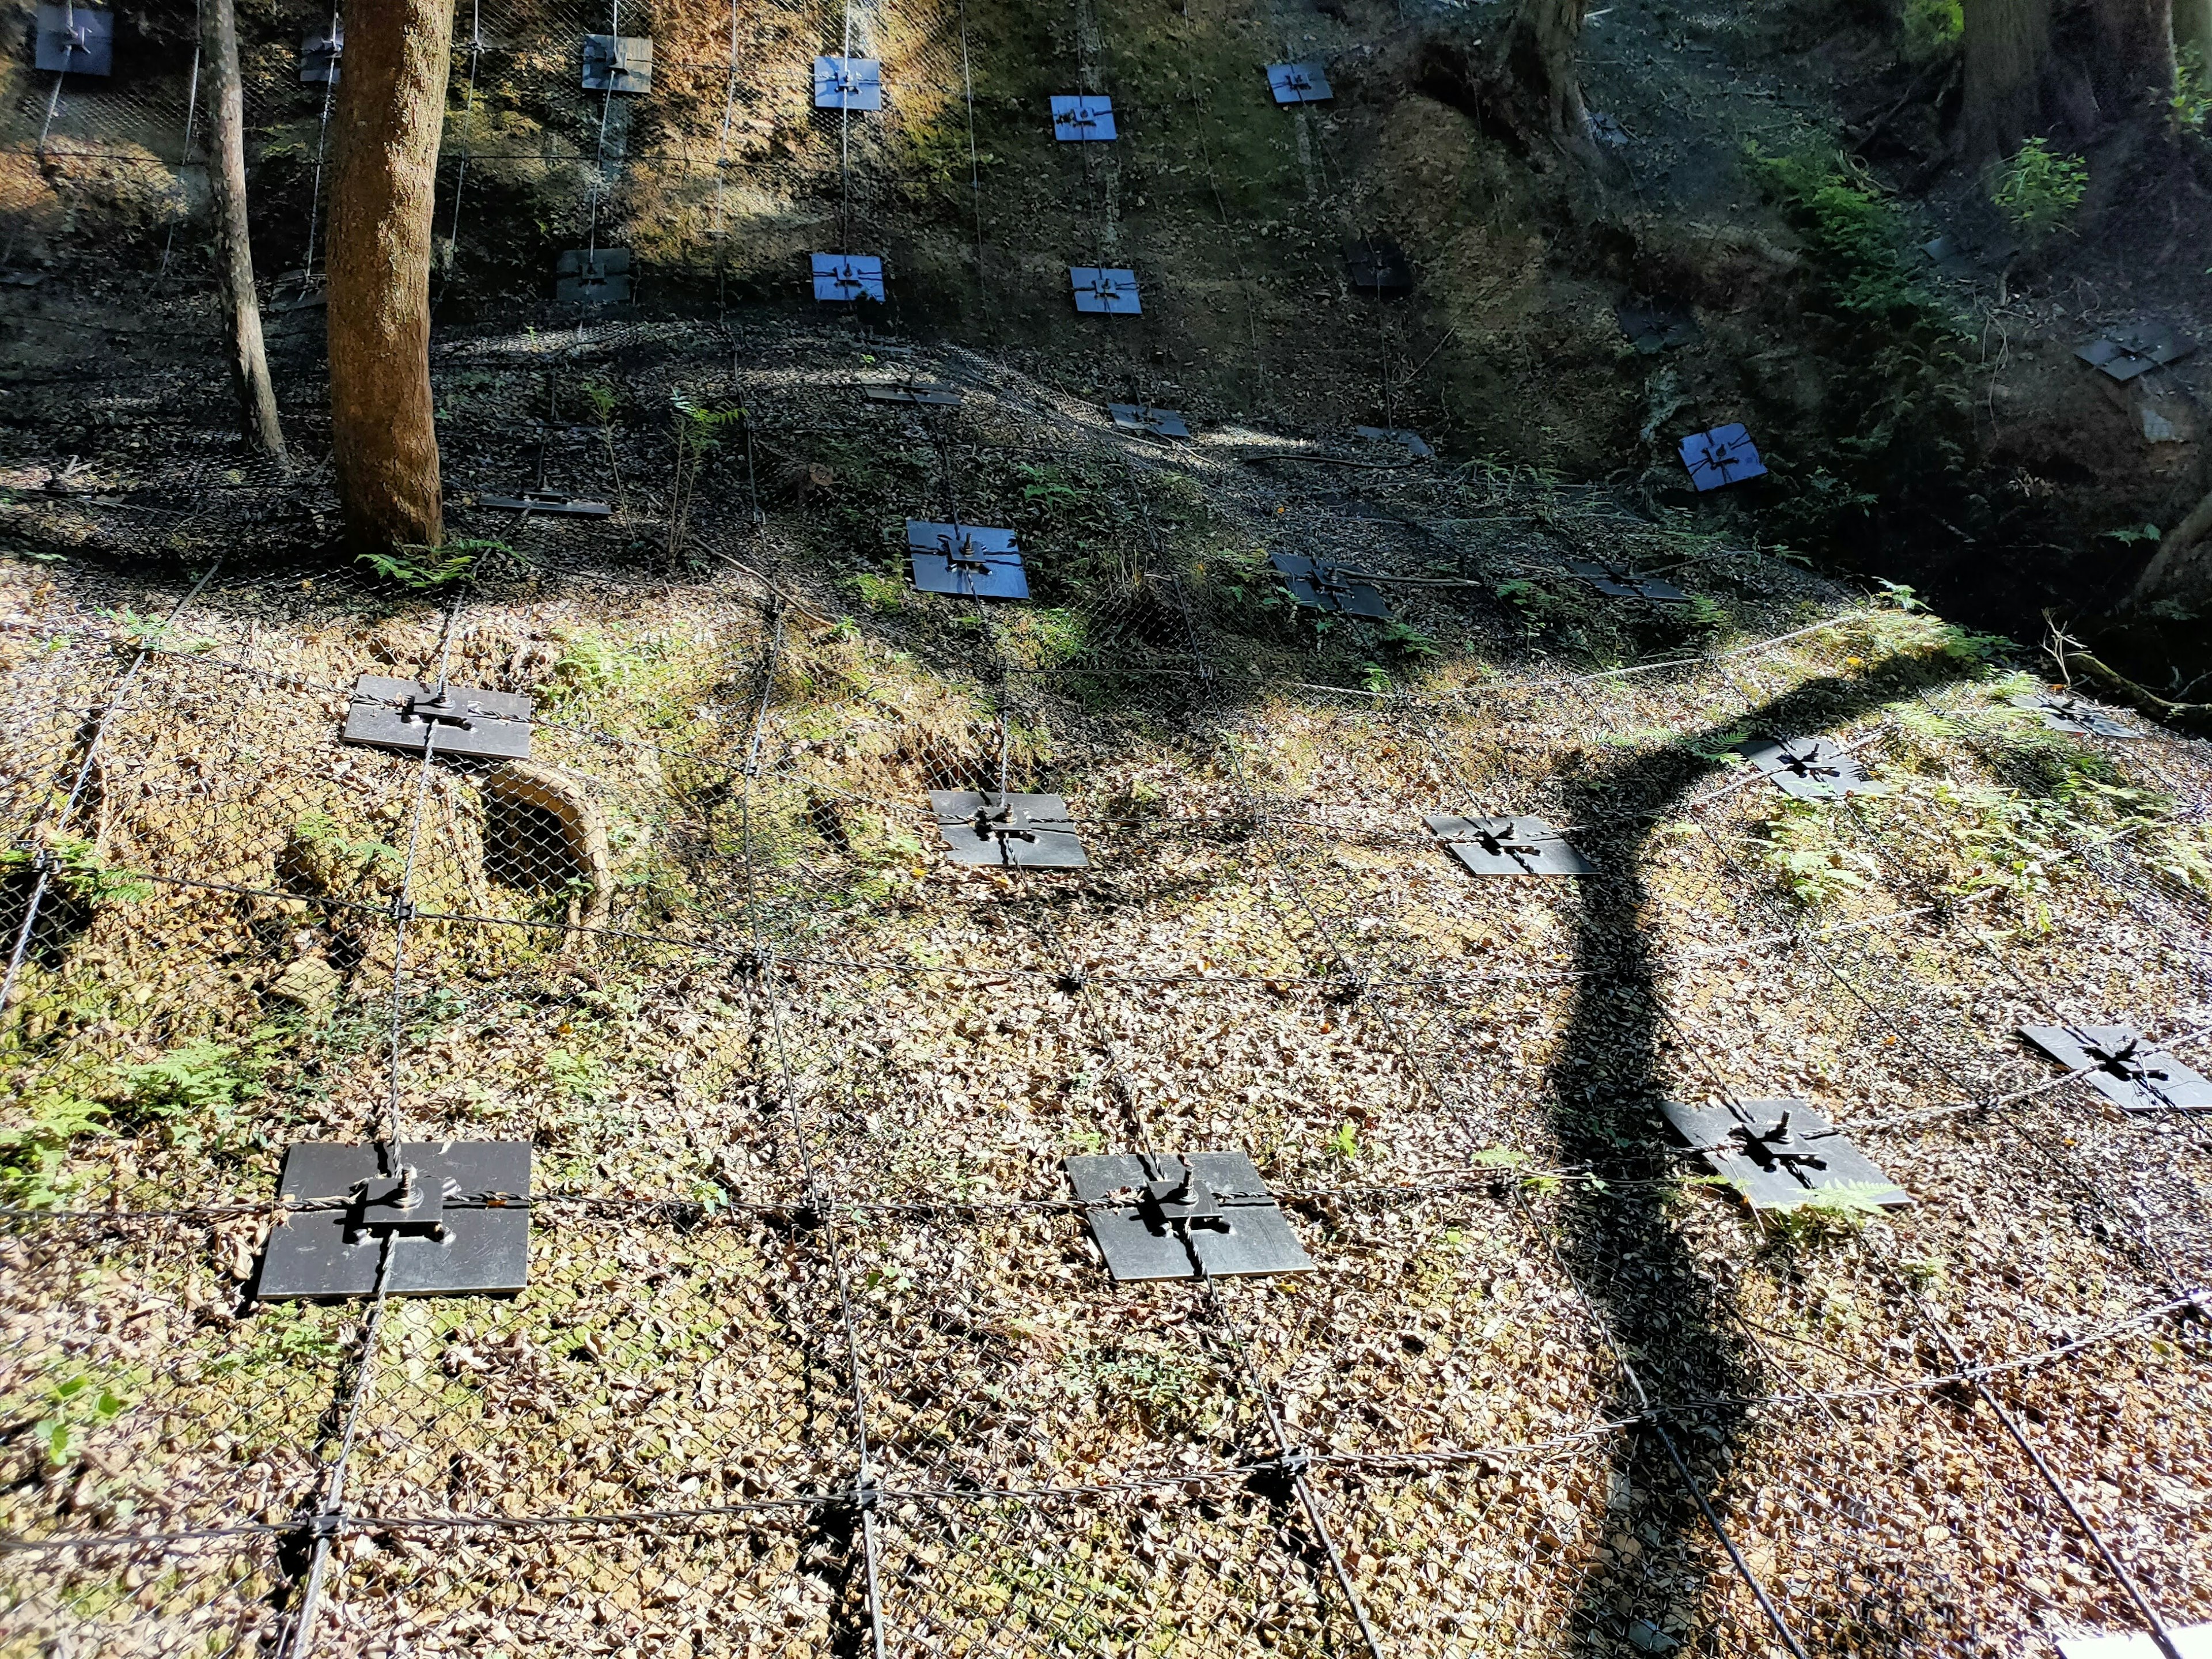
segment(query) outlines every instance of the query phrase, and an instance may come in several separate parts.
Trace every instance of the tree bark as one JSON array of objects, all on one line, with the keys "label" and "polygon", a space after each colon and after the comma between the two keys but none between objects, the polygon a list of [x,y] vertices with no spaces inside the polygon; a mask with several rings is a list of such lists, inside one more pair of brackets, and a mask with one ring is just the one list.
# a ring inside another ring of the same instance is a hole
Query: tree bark
[{"label": "tree bark", "polygon": [[245,439],[281,462],[286,459],[285,445],[267,363],[250,245],[244,157],[242,94],[233,0],[201,0],[201,61],[211,72],[210,173],[220,285],[228,321],[226,345]]},{"label": "tree bark", "polygon": [[1983,162],[2013,155],[2025,140],[2043,125],[2042,83],[2051,50],[2051,0],[1963,0],[1963,100],[1961,129],[1964,153],[1969,162]]},{"label": "tree bark", "polygon": [[402,544],[438,545],[443,541],[439,460],[428,373],[429,280],[435,162],[446,101],[453,11],[449,0],[374,0],[348,15],[344,66],[333,110],[334,178],[326,254],[333,457],[349,546],[358,552],[385,552]]},{"label": "tree bark", "polygon": [[1587,116],[1580,89],[1578,69],[1580,39],[1585,23],[1586,0],[1519,0],[1503,40],[1499,60],[1504,79],[1525,99],[1523,123],[1540,127],[1555,143],[1577,149],[1587,143]]},{"label": "tree bark", "polygon": [[2172,97],[2175,72],[2172,0],[2095,0],[2096,53],[2093,72],[2100,100],[2107,111],[2122,115]]},{"label": "tree bark", "polygon": [[1589,0],[1519,0],[1498,50],[1498,67],[1493,80],[1502,107],[1497,113],[1525,138],[1547,137],[1565,149],[1589,147],[1589,116],[1582,103],[1582,22]]},{"label": "tree bark", "polygon": [[2212,532],[2212,493],[2208,493],[2183,520],[2166,534],[2154,556],[2139,576],[2126,600],[2126,609],[2137,610],[2164,599],[2186,605],[2212,605],[2212,549],[2205,540]]}]

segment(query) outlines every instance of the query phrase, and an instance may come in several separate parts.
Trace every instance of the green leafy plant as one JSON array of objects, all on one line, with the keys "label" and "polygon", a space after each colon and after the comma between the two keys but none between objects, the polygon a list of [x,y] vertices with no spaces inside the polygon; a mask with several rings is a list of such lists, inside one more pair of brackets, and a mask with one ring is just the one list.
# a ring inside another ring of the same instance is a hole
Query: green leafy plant
[{"label": "green leafy plant", "polygon": [[1328,1150],[1336,1157],[1348,1163],[1356,1161],[1362,1152],[1356,1126],[1347,1121],[1327,1143]]},{"label": "green leafy plant", "polygon": [[1434,638],[1419,629],[1401,621],[1392,621],[1379,625],[1376,631],[1383,643],[1409,658],[1422,660],[1434,659],[1442,653]]},{"label": "green leafy plant", "polygon": [[1395,684],[1389,669],[1382,665],[1370,661],[1361,664],[1358,670],[1363,686],[1366,690],[1376,694],[1386,694],[1394,690]]},{"label": "green leafy plant", "polygon": [[[151,896],[155,889],[141,874],[108,866],[100,857],[94,842],[79,838],[55,836],[47,842],[56,882],[69,897],[86,905],[109,903],[131,904],[140,902]],[[34,854],[20,848],[0,849],[0,872],[28,868],[36,861]]]},{"label": "green leafy plant", "polygon": [[1963,35],[1964,21],[1961,0],[1906,0],[1903,15],[1900,54],[1906,63],[1917,67],[1942,62],[1957,52]]},{"label": "green leafy plant", "polygon": [[1759,858],[1778,878],[1785,891],[1798,903],[1814,908],[1868,886],[1869,873],[1879,873],[1869,855],[1838,845],[1832,816],[1814,803],[1792,801],[1781,807],[1765,826]]},{"label": "green leafy plant", "polygon": [[2212,67],[2207,64],[2203,48],[2191,45],[2177,53],[2175,89],[2168,107],[2176,130],[2186,134],[2203,135],[2212,118]]},{"label": "green leafy plant", "polygon": [[2130,525],[2101,533],[2101,538],[2112,539],[2124,545],[2144,542],[2155,543],[2161,539],[2161,531],[2156,524],[2146,523],[2139,526]]},{"label": "green leafy plant", "polygon": [[1800,1242],[1857,1233],[1869,1221],[1879,1218],[1887,1212],[1881,1199],[1894,1195],[1895,1188],[1880,1182],[1842,1182],[1814,1189],[1795,1206],[1764,1212],[1771,1224],[1787,1237]]},{"label": "green leafy plant", "polygon": [[1908,253],[1911,240],[1897,205],[1863,165],[1838,152],[1816,150],[1789,155],[1768,155],[1753,144],[1747,152],[1752,167],[1806,234],[1829,292],[1844,312],[1911,325],[1940,317],[1948,326],[1951,320],[1925,286]]},{"label": "green leafy plant", "polygon": [[599,421],[611,473],[616,482],[617,501],[622,501],[623,487],[612,434],[612,416],[620,402],[621,394],[617,387],[607,382],[594,380],[583,381],[579,390]]},{"label": "green leafy plant", "polygon": [[2033,241],[2041,242],[2067,227],[2087,191],[2089,171],[2085,159],[2051,149],[2045,138],[2027,139],[2012,158],[1996,166],[1990,175],[1989,186],[1991,200],[2015,230]]},{"label": "green leafy plant", "polygon": [[98,611],[99,616],[108,623],[117,637],[127,644],[144,647],[155,647],[161,645],[166,624],[159,619],[142,617],[130,608]]},{"label": "green leafy plant", "polygon": [[125,1103],[122,1109],[134,1117],[163,1122],[168,1142],[184,1151],[200,1152],[227,1144],[236,1124],[239,1108],[265,1092],[258,1079],[264,1067],[261,1050],[274,1028],[258,1029],[250,1045],[242,1046],[203,1038],[179,1045],[154,1061],[123,1067],[118,1080]]},{"label": "green leafy plant", "polygon": [[85,1429],[110,1424],[125,1410],[129,1402],[108,1388],[95,1385],[90,1376],[80,1375],[49,1387],[44,1401],[45,1413],[32,1428],[32,1439],[55,1468],[64,1467],[75,1459],[76,1441]]},{"label": "green leafy plant", "polygon": [[675,453],[670,514],[669,550],[672,556],[680,551],[688,532],[690,511],[700,476],[726,434],[741,427],[748,414],[742,405],[711,407],[699,404],[681,390],[672,392]]},{"label": "green leafy plant", "polygon": [[56,1208],[66,1201],[75,1185],[64,1173],[68,1147],[80,1135],[100,1133],[110,1111],[106,1105],[70,1094],[46,1094],[28,1100],[27,1112],[18,1109],[23,1121],[0,1131],[0,1201],[14,1208],[40,1209]]},{"label": "green leafy plant", "polygon": [[513,550],[504,543],[492,540],[458,538],[434,547],[427,544],[399,544],[388,554],[372,551],[360,555],[356,562],[367,564],[378,577],[414,591],[424,591],[449,585],[470,576],[480,558],[489,553],[509,553]]},{"label": "green leafy plant", "polygon": [[547,1050],[544,1057],[544,1068],[556,1093],[567,1101],[592,1104],[605,1097],[609,1073],[605,1063],[593,1055],[578,1054],[566,1048],[556,1048]]},{"label": "green leafy plant", "polygon": [[134,1106],[158,1116],[229,1107],[257,1095],[260,1090],[239,1069],[240,1048],[207,1038],[180,1045],[153,1061],[126,1066],[122,1077]]},{"label": "green leafy plant", "polygon": [[1836,364],[1829,430],[1836,434],[1793,463],[1797,489],[1771,520],[1773,532],[1787,538],[1816,537],[1832,544],[1878,511],[1909,512],[1915,497],[1952,497],[1972,440],[1968,357],[1975,346],[1969,320],[1946,295],[1929,286],[1919,234],[1894,199],[1859,161],[1831,149],[1771,156],[1753,147],[1750,166],[1802,235],[1816,289],[1808,346]]}]

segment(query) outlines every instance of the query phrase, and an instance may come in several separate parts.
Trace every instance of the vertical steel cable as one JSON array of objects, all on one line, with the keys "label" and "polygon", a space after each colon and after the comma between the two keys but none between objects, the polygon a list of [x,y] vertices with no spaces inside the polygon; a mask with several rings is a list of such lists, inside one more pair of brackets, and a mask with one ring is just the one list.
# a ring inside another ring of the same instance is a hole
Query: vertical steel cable
[{"label": "vertical steel cable", "polygon": [[733,123],[738,72],[738,24],[737,0],[730,0],[730,52],[725,105],[720,134],[715,169],[715,190],[714,210],[709,235],[719,239],[724,235],[723,207],[728,162],[729,140]]},{"label": "vertical steel cable", "polygon": [[984,281],[984,260],[979,155],[975,134],[974,91],[970,64],[968,24],[964,0],[960,0],[957,11],[967,136],[971,163],[971,202],[974,226],[976,276],[981,296],[988,304],[988,292]]},{"label": "vertical steel cable", "polygon": [[[335,87],[342,72],[338,59],[334,56],[330,78],[325,81],[310,199],[310,216],[302,275],[304,286],[312,288],[319,219],[320,191],[329,125]],[[342,23],[338,6],[333,3],[330,33],[335,41]]]},{"label": "vertical steel cable", "polygon": [[339,1448],[324,1484],[318,1511],[309,1519],[313,1544],[307,1578],[299,1609],[287,1636],[278,1645],[283,1659],[302,1659],[311,1650],[331,1546],[345,1524],[344,1501],[345,1481],[362,1411],[369,1394],[387,1300],[389,1276],[395,1255],[396,1235],[387,1232],[383,1239],[371,1309],[363,1330],[360,1357],[343,1421]]},{"label": "vertical steel cable", "polygon": [[836,1198],[819,1176],[809,1144],[796,1074],[790,1059],[776,981],[775,945],[762,924],[753,810],[769,706],[783,649],[785,617],[781,604],[772,600],[773,632],[763,663],[760,694],[755,708],[740,798],[740,843],[744,859],[744,907],[762,1000],[767,1006],[784,1099],[804,1185],[804,1200],[823,1231],[844,1338],[858,1460],[852,1498],[861,1521],[865,1595],[874,1659],[885,1659],[885,1640],[878,1577],[877,1494],[866,1425],[866,1383],[860,1342],[851,1310],[848,1276],[838,1237]]},{"label": "vertical steel cable", "polygon": [[[340,1446],[326,1480],[320,1510],[312,1520],[314,1540],[307,1581],[299,1614],[284,1650],[284,1659],[301,1659],[309,1651],[331,1541],[345,1526],[344,1485],[360,1419],[373,1382],[397,1237],[387,1231],[383,1238],[374,1300],[363,1334],[361,1358],[349,1403]],[[400,1099],[407,924],[412,919],[411,888],[430,781],[434,774],[438,721],[425,721],[425,744],[417,775],[416,804],[402,867],[399,890],[389,911],[394,924],[394,954],[388,1028],[387,1094],[384,1131],[377,1150],[387,1176],[403,1173]],[[452,639],[467,600],[459,598],[448,611],[440,640],[436,688],[444,692]]]},{"label": "vertical steel cable", "polygon": [[441,275],[437,297],[433,302],[433,315],[448,288],[458,258],[458,240],[466,176],[473,145],[473,115],[480,57],[483,47],[481,34],[481,0],[471,0],[471,33],[469,52],[468,75],[462,120],[463,128],[462,148],[458,161],[446,258]]},{"label": "vertical steel cable", "polygon": [[[196,120],[198,88],[201,60],[202,46],[197,27],[188,85],[187,116],[180,146],[179,166],[179,175],[189,162]],[[179,218],[184,216],[172,218],[165,236],[163,249],[155,278],[156,292],[166,280]]]}]

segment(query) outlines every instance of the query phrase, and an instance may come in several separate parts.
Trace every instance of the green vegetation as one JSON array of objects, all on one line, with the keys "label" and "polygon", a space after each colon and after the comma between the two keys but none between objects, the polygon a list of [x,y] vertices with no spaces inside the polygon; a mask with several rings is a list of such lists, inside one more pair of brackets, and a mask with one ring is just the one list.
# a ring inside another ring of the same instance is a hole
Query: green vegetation
[{"label": "green vegetation", "polygon": [[89,1376],[81,1374],[48,1388],[43,1403],[45,1413],[31,1428],[31,1440],[57,1468],[74,1462],[77,1438],[84,1430],[110,1424],[126,1408],[128,1402],[110,1388],[96,1385]]},{"label": "green vegetation", "polygon": [[2087,163],[2082,158],[2051,149],[2045,138],[2029,138],[2014,156],[1993,170],[1989,185],[1991,199],[2014,228],[2033,243],[2040,243],[2069,226],[2086,192],[2088,180]]},{"label": "green vegetation", "polygon": [[1764,826],[1760,860],[1777,874],[1785,891],[1798,903],[1812,908],[1868,886],[1870,875],[1879,876],[1879,867],[1869,854],[1839,844],[1833,812],[1820,803],[1792,800],[1783,804]]},{"label": "green vegetation", "polygon": [[1945,61],[1957,52],[1964,33],[1962,0],[1905,0],[1903,15],[1900,54],[1910,65],[1923,66]]},{"label": "green vegetation", "polygon": [[[151,896],[155,889],[142,875],[109,866],[100,859],[94,842],[78,838],[55,836],[46,847],[51,857],[55,883],[68,897],[84,905],[139,903]],[[36,863],[35,854],[20,848],[0,849],[0,878],[13,871],[26,871]]]},{"label": "green vegetation", "polygon": [[1895,1191],[1889,1185],[1870,1182],[1841,1182],[1811,1192],[1795,1206],[1759,1212],[1763,1224],[1791,1243],[1801,1243],[1856,1236],[1869,1221],[1879,1218],[1886,1213],[1881,1200]]},{"label": "green vegetation", "polygon": [[2177,55],[2176,88],[2169,106],[2174,126],[2184,134],[2203,137],[2212,120],[2212,67],[2207,64],[2201,49],[2193,46],[2182,49]]},{"label": "green vegetation", "polygon": [[1931,329],[1946,336],[1956,332],[1959,319],[1927,288],[1911,254],[1912,239],[1899,208],[1863,165],[1837,151],[1810,150],[1786,155],[1771,155],[1753,146],[1748,154],[1754,171],[1806,236],[1826,294],[1839,309],[1858,319],[1886,322],[1902,329]]},{"label": "green vegetation", "polygon": [[1884,502],[1894,509],[1912,497],[1953,493],[1971,448],[1971,399],[1965,380],[1970,337],[1961,317],[1923,282],[1915,236],[1897,203],[1857,161],[1832,149],[1772,156],[1753,147],[1752,168],[1804,236],[1820,297],[1831,309],[1821,347],[1844,371],[1832,377],[1827,428],[1840,434],[1831,447],[1779,470],[1800,474],[1768,525],[1772,532],[1791,541],[1833,540]]},{"label": "green vegetation", "polygon": [[367,564],[378,577],[412,591],[428,591],[463,580],[474,572],[479,560],[491,554],[511,554],[513,549],[496,540],[457,538],[434,547],[425,544],[401,544],[389,555],[374,552],[362,554],[356,562]]}]

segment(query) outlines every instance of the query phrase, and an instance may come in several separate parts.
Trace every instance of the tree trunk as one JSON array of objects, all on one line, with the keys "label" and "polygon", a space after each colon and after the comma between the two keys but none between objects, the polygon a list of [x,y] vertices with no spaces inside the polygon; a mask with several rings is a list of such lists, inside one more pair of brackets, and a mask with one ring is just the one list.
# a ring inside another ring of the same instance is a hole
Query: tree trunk
[{"label": "tree trunk", "polygon": [[2172,0],[2095,0],[2096,55],[2093,71],[2100,103],[2110,112],[2123,115],[2151,103],[2162,103],[2172,95],[2175,71]]},{"label": "tree trunk", "polygon": [[2212,547],[2206,539],[2212,535],[2212,493],[2208,493],[2173,530],[2164,538],[2160,549],[2137,580],[2125,602],[2128,609],[2140,609],[2163,599],[2191,608],[2212,606]]},{"label": "tree trunk", "polygon": [[446,101],[453,9],[449,0],[373,0],[347,15],[344,66],[333,110],[334,178],[326,254],[333,457],[349,546],[360,552],[385,552],[401,544],[436,545],[443,542],[439,461],[428,374],[429,279],[435,162]]},{"label": "tree trunk", "polygon": [[244,158],[242,95],[233,0],[201,0],[202,62],[211,70],[210,173],[221,289],[228,321],[227,349],[240,410],[241,431],[248,441],[283,463],[285,446],[267,364],[250,245]]},{"label": "tree trunk", "polygon": [[2025,140],[2042,125],[2041,83],[2051,49],[2051,0],[1963,0],[1963,106],[1960,118],[1964,154],[1970,162],[1983,162],[2013,155]]},{"label": "tree trunk", "polygon": [[1498,63],[1508,98],[1516,105],[1513,123],[1532,137],[1538,131],[1562,147],[1582,148],[1588,143],[1586,113],[1579,86],[1578,61],[1587,0],[1519,0],[1501,43]]}]

